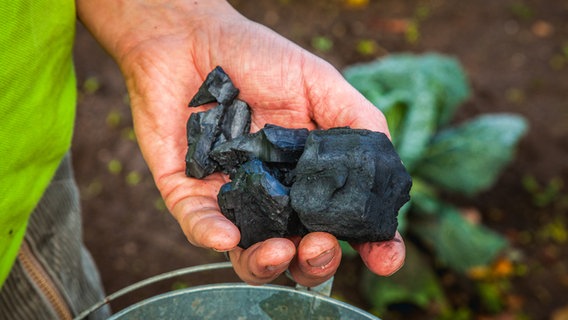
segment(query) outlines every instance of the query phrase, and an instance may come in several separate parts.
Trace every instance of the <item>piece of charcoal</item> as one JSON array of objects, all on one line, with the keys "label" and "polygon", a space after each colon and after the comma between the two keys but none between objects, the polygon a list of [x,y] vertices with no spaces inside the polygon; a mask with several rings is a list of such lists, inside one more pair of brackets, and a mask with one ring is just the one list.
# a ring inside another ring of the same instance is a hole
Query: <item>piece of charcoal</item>
[{"label": "piece of charcoal", "polygon": [[218,168],[218,164],[214,160],[210,158],[209,154],[220,134],[220,129],[219,124],[223,117],[225,110],[224,105],[220,105],[207,111],[192,113],[187,123],[187,131],[188,149],[186,155],[186,175],[192,177],[199,178],[203,178],[212,173]]},{"label": "piece of charcoal", "polygon": [[239,93],[239,91],[233,84],[229,77],[220,66],[218,66],[209,73],[197,92],[190,102],[188,107],[195,107],[206,104],[206,103],[217,102],[224,105],[230,105]]},{"label": "piece of charcoal", "polygon": [[390,141],[384,134],[361,129],[335,128],[327,130],[313,130],[307,138],[304,152],[299,160],[295,170],[295,180],[291,188],[290,195],[292,207],[298,214],[301,221],[310,232],[317,231],[329,232],[340,239],[357,242],[378,241],[393,239],[398,224],[397,217],[399,208],[409,200],[409,192],[411,185],[411,179]]},{"label": "piece of charcoal", "polygon": [[229,141],[234,139],[242,135],[250,133],[251,117],[251,112],[249,106],[245,102],[241,100],[235,99],[231,105],[227,107],[221,125],[221,133],[225,141]]},{"label": "piece of charcoal", "polygon": [[186,175],[191,177],[202,178],[218,170],[219,166],[217,162],[210,157],[211,150],[216,146],[240,136],[250,131],[251,116],[249,106],[244,102],[236,98],[230,106],[220,105],[207,111],[195,113],[191,115],[187,123],[187,130],[188,150],[186,156]]},{"label": "piece of charcoal", "polygon": [[253,159],[258,159],[269,164],[288,164],[284,167],[293,168],[303,152],[305,142],[309,132],[307,129],[290,129],[268,124],[263,128],[255,133],[243,135],[230,141],[215,146],[209,155],[227,172],[234,171],[237,167],[243,163]]},{"label": "piece of charcoal", "polygon": [[292,226],[301,232],[302,228],[290,205],[289,188],[280,183],[263,164],[260,160],[252,160],[241,165],[230,182],[222,186],[218,196],[218,202],[222,213],[238,227],[241,233],[240,247],[247,248],[255,243],[276,237],[283,237],[289,234],[288,227]]}]

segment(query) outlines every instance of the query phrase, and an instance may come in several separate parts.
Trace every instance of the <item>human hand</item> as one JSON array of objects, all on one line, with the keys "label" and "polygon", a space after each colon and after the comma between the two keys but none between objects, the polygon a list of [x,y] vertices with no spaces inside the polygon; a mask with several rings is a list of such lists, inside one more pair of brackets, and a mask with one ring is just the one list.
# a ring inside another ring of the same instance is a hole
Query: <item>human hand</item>
[{"label": "human hand", "polygon": [[[236,247],[241,237],[238,228],[220,213],[217,203],[217,194],[221,185],[229,181],[226,176],[217,173],[200,180],[186,177],[184,160],[187,147],[185,124],[191,112],[204,111],[207,107],[188,109],[187,104],[208,73],[217,65],[221,65],[241,92],[239,97],[250,104],[252,111],[251,131],[257,131],[267,123],[293,128],[324,129],[340,126],[369,129],[389,133],[383,115],[369,102],[345,81],[338,71],[327,63],[266,28],[244,18],[223,1],[129,1],[123,3],[115,0],[86,1],[78,0],[79,17],[118,63],[125,77],[130,96],[136,134],[143,154],[169,210],[178,221],[188,240],[194,245],[229,252],[235,270],[242,280],[252,284],[261,284],[270,282],[288,268],[296,282],[305,286],[314,286],[330,278],[337,270],[341,257],[341,250],[336,239],[330,234],[318,232],[290,239],[276,238],[255,244],[246,250]],[[392,241],[354,245],[367,265],[376,274],[388,275],[399,269],[404,260],[405,251],[402,239],[398,233]]]}]

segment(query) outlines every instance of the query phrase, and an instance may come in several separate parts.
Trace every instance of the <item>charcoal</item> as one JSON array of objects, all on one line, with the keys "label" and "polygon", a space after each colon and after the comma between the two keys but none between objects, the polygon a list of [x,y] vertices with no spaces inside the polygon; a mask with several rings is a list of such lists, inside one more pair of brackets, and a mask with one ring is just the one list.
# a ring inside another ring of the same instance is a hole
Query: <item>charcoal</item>
[{"label": "charcoal", "polygon": [[217,67],[210,73],[189,105],[196,106],[217,101],[218,106],[204,112],[193,113],[187,123],[188,151],[186,155],[186,175],[201,178],[220,170],[230,175],[232,181],[222,186],[218,195],[218,202],[222,213],[241,230],[240,247],[247,248],[257,242],[276,237],[284,237],[318,231],[328,232],[340,239],[355,242],[381,241],[393,239],[396,231],[398,210],[409,200],[411,180],[389,139],[384,134],[361,129],[339,128],[324,130],[290,129],[268,124],[256,133],[248,133],[251,125],[251,111],[246,103],[236,98],[239,92],[221,68]]},{"label": "charcoal", "polygon": [[218,202],[222,213],[240,229],[241,235],[241,240],[239,244],[242,248],[247,248],[256,243],[273,237],[283,237],[289,234],[288,228],[291,224],[297,229],[301,230],[298,219],[294,214],[290,205],[289,188],[283,185],[275,178],[267,167],[259,160],[252,160],[239,167],[231,182],[223,185],[218,195]]},{"label": "charcoal", "polygon": [[284,162],[288,163],[292,162],[296,163],[300,157],[304,150],[305,143],[309,132],[306,128],[296,129],[291,129],[269,124],[268,124],[261,130],[263,133],[267,142],[269,142],[270,152],[265,156],[260,158],[265,161],[279,163]]},{"label": "charcoal", "polygon": [[229,173],[245,162],[254,159],[258,159],[269,164],[287,164],[286,168],[293,168],[303,152],[305,142],[309,132],[307,129],[290,129],[268,124],[256,133],[243,135],[230,141],[215,146],[209,155],[222,167],[224,171]]},{"label": "charcoal", "polygon": [[223,120],[221,124],[221,132],[225,141],[229,141],[238,137],[244,134],[248,134],[250,132],[251,118],[251,114],[249,106],[245,102],[241,100],[235,99],[231,105],[227,107],[224,116]]},{"label": "charcoal", "polygon": [[397,228],[397,217],[399,208],[409,200],[411,180],[389,139],[384,134],[361,129],[336,128],[327,130],[313,130],[307,138],[304,152],[298,162],[295,171],[295,181],[291,187],[290,194],[292,208],[297,212],[302,223],[310,232],[323,231],[333,234],[340,239],[357,242],[380,241],[393,239]]},{"label": "charcoal", "polygon": [[208,156],[213,147],[220,133],[219,124],[223,116],[225,107],[223,105],[219,105],[207,111],[192,113],[187,123],[187,130],[188,150],[186,154],[186,175],[191,177],[200,178],[204,178],[217,170],[218,164]]},{"label": "charcoal", "polygon": [[251,117],[249,106],[243,101],[235,99],[228,105],[221,104],[207,111],[194,113],[190,117],[187,123],[187,130],[188,150],[186,156],[186,175],[192,177],[201,178],[220,170],[218,163],[210,157],[210,153],[215,147],[240,136],[250,131]]},{"label": "charcoal", "polygon": [[230,105],[238,94],[239,90],[234,86],[231,80],[221,67],[218,66],[209,73],[196,94],[191,100],[189,104],[190,107],[195,107],[209,103],[214,102],[225,105]]}]

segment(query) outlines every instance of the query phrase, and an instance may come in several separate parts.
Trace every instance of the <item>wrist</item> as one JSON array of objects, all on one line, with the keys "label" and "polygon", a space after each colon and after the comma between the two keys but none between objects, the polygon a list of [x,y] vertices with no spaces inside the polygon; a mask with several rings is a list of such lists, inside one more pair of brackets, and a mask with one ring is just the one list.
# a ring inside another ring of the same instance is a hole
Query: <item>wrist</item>
[{"label": "wrist", "polygon": [[149,41],[173,36],[188,37],[203,26],[214,21],[213,17],[223,19],[239,14],[224,0],[194,0],[190,1],[180,0],[171,1],[163,0],[144,1],[140,0],[131,1],[125,0],[76,0],[78,17],[106,51],[121,65],[130,53]]}]

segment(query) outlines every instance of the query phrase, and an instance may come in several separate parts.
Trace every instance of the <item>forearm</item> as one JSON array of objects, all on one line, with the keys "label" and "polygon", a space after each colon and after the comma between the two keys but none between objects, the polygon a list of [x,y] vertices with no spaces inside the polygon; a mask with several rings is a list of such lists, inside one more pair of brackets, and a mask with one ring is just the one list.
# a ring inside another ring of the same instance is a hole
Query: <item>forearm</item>
[{"label": "forearm", "polygon": [[165,0],[76,0],[78,18],[112,57],[120,64],[130,52],[134,50],[141,44],[147,41],[169,35],[190,34],[192,30],[196,30],[210,17],[214,15],[238,15],[234,9],[224,0],[175,0],[171,1]]}]

